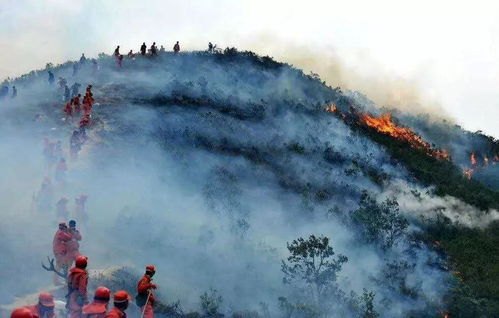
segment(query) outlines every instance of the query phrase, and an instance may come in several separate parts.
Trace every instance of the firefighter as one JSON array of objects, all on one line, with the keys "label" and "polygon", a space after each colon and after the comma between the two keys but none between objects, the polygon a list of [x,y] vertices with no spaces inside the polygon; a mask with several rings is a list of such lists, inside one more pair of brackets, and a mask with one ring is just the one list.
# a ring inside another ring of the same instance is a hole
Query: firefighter
[{"label": "firefighter", "polygon": [[80,112],[81,108],[81,101],[80,103],[81,94],[77,94],[73,99],[74,112],[76,113]]},{"label": "firefighter", "polygon": [[146,45],[144,41],[140,48],[140,52],[142,56],[143,54],[143,57],[146,53],[147,46]]},{"label": "firefighter", "polygon": [[113,296],[114,307],[109,311],[105,317],[106,318],[126,318],[126,315],[125,310],[128,308],[130,297],[126,291],[121,290],[116,292]]},{"label": "firefighter", "polygon": [[88,303],[87,296],[88,273],[87,273],[86,269],[88,261],[86,256],[80,255],[75,259],[75,266],[71,269],[68,277],[68,281],[67,308],[69,311],[69,318],[81,318],[82,312],[82,307]]},{"label": "firefighter", "polygon": [[76,230],[76,221],[74,220],[70,220],[68,224],[69,224],[69,233],[71,234],[72,238],[71,240],[67,242],[67,255],[68,263],[71,267],[73,260],[74,260],[80,255],[79,248],[79,242],[82,238],[81,234],[77,228]]},{"label": "firefighter", "polygon": [[11,313],[10,318],[39,318],[38,316],[34,315],[33,315],[29,309],[24,307],[14,309]]},{"label": "firefighter", "polygon": [[63,109],[68,119],[72,118],[73,113],[73,109],[72,104],[73,104],[73,100],[66,102],[64,109]]},{"label": "firefighter", "polygon": [[[56,214],[58,219],[63,220],[67,219],[69,216],[69,211],[67,207],[67,204],[68,200],[66,197],[62,197],[56,204]],[[67,229],[66,229],[66,230],[70,231]]]},{"label": "firefighter", "polygon": [[173,48],[175,54],[179,53],[180,49],[179,41],[177,41]]},{"label": "firefighter", "polygon": [[82,307],[82,318],[105,318],[108,307],[108,304],[110,300],[110,290],[106,287],[101,286],[96,289],[94,296],[93,302]]},{"label": "firefighter", "polygon": [[[67,265],[67,243],[72,239],[72,235],[68,231],[67,226],[65,222],[60,222],[58,230],[55,234],[53,240],[53,252],[56,263],[56,269],[59,270],[64,268],[67,270],[66,263]],[[54,274],[54,284],[59,284],[59,282],[57,274]]]},{"label": "firefighter", "polygon": [[30,310],[32,314],[40,318],[55,318],[56,316],[54,312],[55,305],[54,298],[52,294],[45,292],[39,293],[38,304],[25,307]]},{"label": "firefighter", "polygon": [[153,307],[155,302],[155,298],[152,290],[158,287],[152,282],[152,278],[155,273],[155,265],[147,265],[145,273],[143,277],[139,281],[137,285],[137,292],[136,303],[141,309],[143,313],[143,318],[153,318],[154,316]]},{"label": "firefighter", "polygon": [[90,125],[90,114],[88,113],[86,114],[84,114],[79,123],[79,127],[81,128],[86,127]]}]

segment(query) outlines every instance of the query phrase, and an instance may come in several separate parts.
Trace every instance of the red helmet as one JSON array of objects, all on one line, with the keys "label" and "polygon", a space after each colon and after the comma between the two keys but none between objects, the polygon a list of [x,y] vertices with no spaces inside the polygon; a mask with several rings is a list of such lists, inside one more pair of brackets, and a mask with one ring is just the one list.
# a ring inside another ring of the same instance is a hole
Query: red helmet
[{"label": "red helmet", "polygon": [[23,308],[17,308],[12,311],[11,314],[10,318],[35,318],[37,317],[33,315],[29,309],[25,308],[21,307]]},{"label": "red helmet", "polygon": [[103,301],[108,302],[110,299],[110,291],[107,287],[101,286],[97,288],[94,295],[94,300]]},{"label": "red helmet", "polygon": [[126,291],[122,290],[120,290],[115,293],[113,297],[115,303],[122,303],[130,300],[131,298]]},{"label": "red helmet", "polygon": [[146,271],[150,271],[155,272],[155,266],[153,265],[147,265],[146,267]]},{"label": "red helmet", "polygon": [[39,302],[42,306],[47,307],[54,307],[55,305],[54,299],[53,295],[47,292],[43,292],[39,294]]},{"label": "red helmet", "polygon": [[75,266],[79,268],[86,268],[87,264],[88,257],[87,259],[87,257],[83,255],[79,255],[78,257],[77,255],[75,262]]}]

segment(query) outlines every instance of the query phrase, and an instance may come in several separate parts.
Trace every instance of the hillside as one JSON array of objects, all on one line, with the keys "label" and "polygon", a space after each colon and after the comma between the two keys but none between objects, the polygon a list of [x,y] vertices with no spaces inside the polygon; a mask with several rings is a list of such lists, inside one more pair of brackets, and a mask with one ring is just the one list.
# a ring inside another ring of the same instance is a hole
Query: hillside
[{"label": "hillside", "polygon": [[[291,317],[342,316],[374,317],[370,305],[382,317],[439,317],[449,311],[453,317],[491,317],[499,314],[498,284],[499,280],[497,213],[498,208],[498,140],[451,125],[378,107],[361,94],[327,86],[317,76],[307,75],[292,66],[252,53],[228,49],[223,53],[194,52],[125,59],[119,68],[113,58],[103,54],[96,60],[98,69],[88,60],[73,76],[73,62],[36,71],[7,83],[18,88],[17,98],[0,100],[0,149],[4,181],[0,189],[1,212],[7,223],[0,225],[1,236],[0,251],[12,261],[0,261],[1,297],[11,299],[13,289],[16,294],[30,293],[48,283],[50,277],[39,268],[39,261],[51,252],[51,239],[56,227],[55,204],[63,195],[71,199],[81,193],[88,194],[89,221],[84,225],[82,251],[90,257],[90,268],[128,265],[139,269],[151,262],[158,267],[157,281],[166,304],[178,300],[186,312],[209,311],[201,296],[223,299],[214,310],[227,316]],[[311,281],[296,279],[290,281],[286,270],[294,239],[327,236],[339,265],[329,279],[320,278],[321,292],[310,290]],[[47,83],[49,69],[58,77],[82,84],[80,92],[91,83],[95,101],[86,141],[76,160],[69,157],[69,138],[78,125],[79,118],[63,120],[63,90]],[[44,177],[54,177],[54,167],[43,161],[43,139],[62,140],[62,155],[68,162],[68,172],[63,182],[55,182],[49,209],[42,211],[33,207]],[[11,275],[32,272],[13,281]],[[475,162],[467,161],[473,153]]]}]

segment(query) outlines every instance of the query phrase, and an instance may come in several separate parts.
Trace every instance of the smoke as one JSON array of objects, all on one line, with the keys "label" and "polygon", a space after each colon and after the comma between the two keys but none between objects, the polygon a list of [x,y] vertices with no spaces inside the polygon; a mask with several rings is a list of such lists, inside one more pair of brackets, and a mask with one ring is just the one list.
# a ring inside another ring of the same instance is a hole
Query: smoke
[{"label": "smoke", "polygon": [[344,52],[332,46],[328,47],[315,47],[305,44],[291,44],[270,36],[261,36],[248,45],[259,52],[267,52],[278,59],[283,60],[302,69],[307,73],[309,72],[318,74],[328,85],[365,96],[374,102],[377,108],[383,108],[387,110],[394,109],[413,115],[430,114],[433,120],[445,119],[453,121],[450,115],[437,100],[424,93],[420,85],[420,78],[423,76],[418,73],[402,77],[396,75],[388,70],[373,59],[367,50],[354,49]]},{"label": "smoke", "polygon": [[[77,160],[69,160],[69,137],[77,123],[63,120],[61,92],[47,84],[47,74],[42,72],[18,81],[19,97],[5,101],[0,114],[5,121],[0,130],[1,173],[8,181],[1,184],[0,198],[3,223],[0,249],[5,256],[0,264],[3,282],[0,297],[7,299],[50,284],[50,275],[40,269],[39,261],[51,253],[51,241],[57,225],[54,204],[62,196],[69,198],[69,208],[74,211],[74,198],[83,192],[88,195],[89,224],[81,224],[83,237],[81,252],[89,256],[90,268],[102,268],[125,264],[139,271],[148,263],[156,264],[160,298],[169,302],[179,299],[187,310],[199,309],[199,294],[213,287],[224,297],[223,311],[227,313],[244,309],[258,310],[261,302],[268,303],[273,313],[277,311],[277,298],[288,294],[288,287],[283,285],[279,262],[287,257],[286,243],[300,236],[323,234],[329,237],[336,252],[348,256],[349,260],[340,274],[339,285],[345,291],[360,294],[363,287],[376,292],[377,306],[384,317],[399,317],[410,311],[426,311],[432,298],[437,305],[445,292],[447,275],[428,261],[439,257],[425,247],[413,250],[409,241],[404,241],[388,252],[360,243],[356,229],[345,224],[344,217],[356,208],[361,191],[367,190],[381,197],[394,195],[408,212],[431,209],[435,205],[447,205],[451,213],[475,213],[458,210],[448,197],[432,204],[393,190],[402,182],[410,189],[416,189],[404,168],[393,162],[386,152],[366,137],[354,132],[342,121],[322,110],[325,105],[342,97],[341,93],[330,89],[297,70],[250,58],[196,54],[175,55],[163,54],[156,59],[125,59],[123,68],[119,69],[111,58],[99,59],[100,69],[95,75],[88,64],[73,78],[70,64],[55,69],[56,76],[94,86],[95,104],[87,141]],[[64,183],[54,181],[54,167],[47,164],[43,154],[43,137],[62,141],[63,155],[68,161],[69,169]],[[403,278],[406,285],[425,297],[410,298],[382,282],[387,263],[405,260],[410,266]],[[39,190],[44,177],[53,179],[54,190],[50,209],[40,212],[32,198]],[[31,274],[12,280],[12,276],[19,272]]]}]

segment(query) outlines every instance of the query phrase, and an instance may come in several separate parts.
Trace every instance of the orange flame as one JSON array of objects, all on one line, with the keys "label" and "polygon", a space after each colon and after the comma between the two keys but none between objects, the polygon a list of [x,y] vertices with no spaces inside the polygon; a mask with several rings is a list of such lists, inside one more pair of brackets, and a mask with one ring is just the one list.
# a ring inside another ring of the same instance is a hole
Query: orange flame
[{"label": "orange flame", "polygon": [[327,112],[331,112],[333,113],[337,112],[337,108],[335,104],[330,104],[332,105],[327,106],[326,110]]},{"label": "orange flame", "polygon": [[372,116],[368,114],[360,114],[360,121],[367,126],[375,129],[379,132],[409,143],[412,147],[423,150],[428,154],[438,159],[448,159],[449,155],[447,151],[442,149],[433,149],[430,144],[424,140],[409,128],[397,126],[392,120],[391,114],[387,113],[379,117]]},{"label": "orange flame", "polygon": [[476,157],[474,152],[472,152],[470,157],[470,161],[472,166],[475,166],[477,163]]}]

